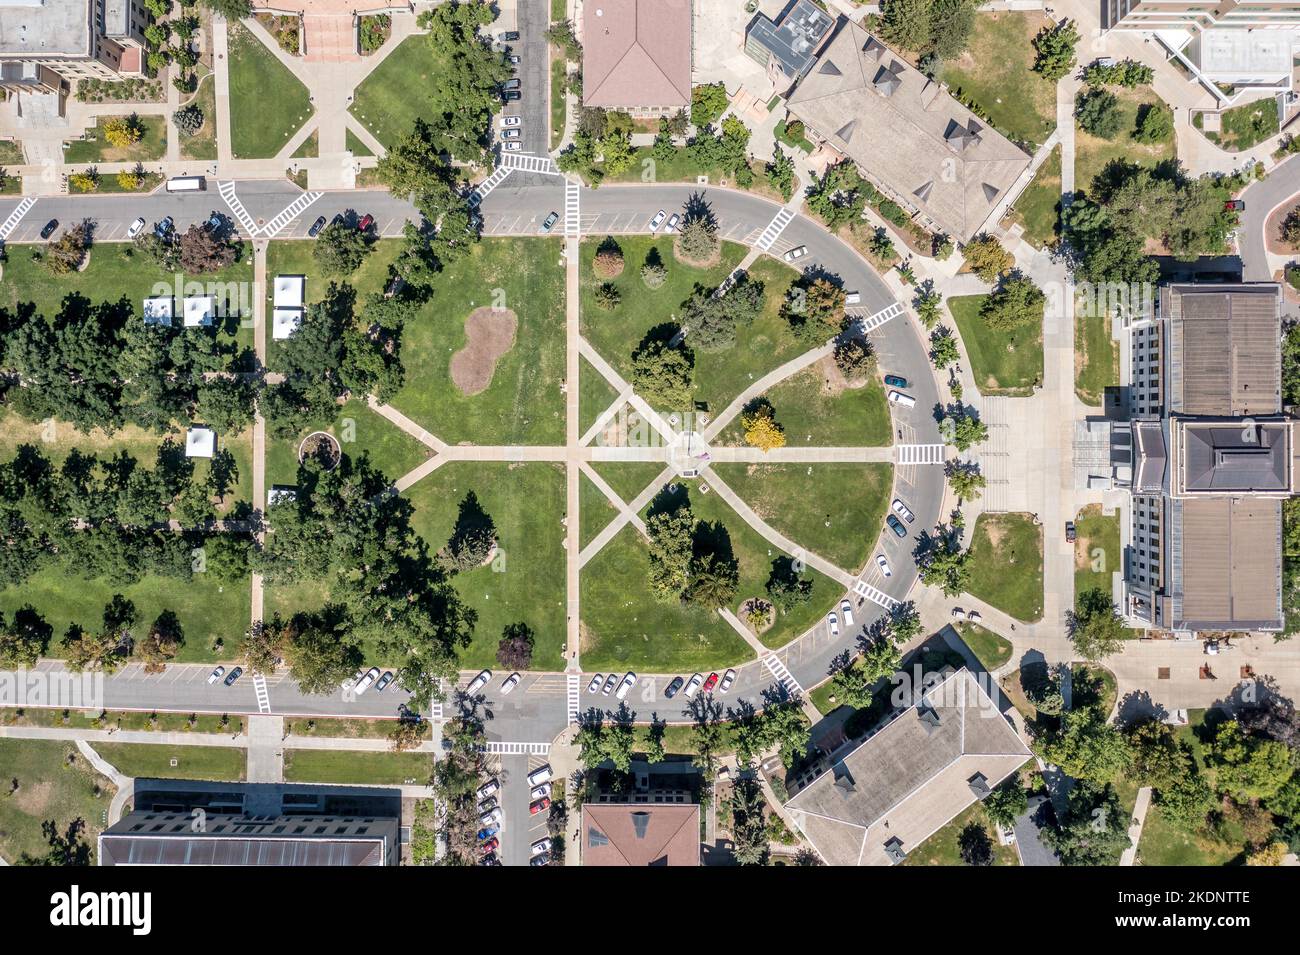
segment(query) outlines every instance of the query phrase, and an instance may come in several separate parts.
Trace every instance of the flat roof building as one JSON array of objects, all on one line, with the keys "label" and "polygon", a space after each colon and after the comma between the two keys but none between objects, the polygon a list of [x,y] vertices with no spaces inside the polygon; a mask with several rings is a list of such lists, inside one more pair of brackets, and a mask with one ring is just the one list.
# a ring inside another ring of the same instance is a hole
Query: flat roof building
[{"label": "flat roof building", "polygon": [[193,296],[183,298],[183,325],[187,328],[209,326],[214,323],[216,312],[216,298],[212,296]]},{"label": "flat roof building", "polygon": [[120,73],[138,75],[143,69],[144,31],[151,19],[143,5],[132,0],[0,0],[0,87],[15,92],[66,92],[67,82],[83,78],[117,79]]},{"label": "flat roof building", "polygon": [[142,308],[143,318],[146,324],[151,325],[171,326],[174,315],[174,300],[172,296],[157,296],[144,299]]},{"label": "flat roof building", "polygon": [[187,457],[211,458],[215,455],[216,443],[216,435],[214,430],[206,427],[193,427],[187,430],[186,438],[185,453]]},{"label": "flat roof building", "polygon": [[691,0],[587,0],[583,6],[583,105],[627,112],[634,116],[668,115],[690,107],[693,39],[693,13]]},{"label": "flat roof building", "polygon": [[744,50],[748,55],[767,69],[769,79],[778,93],[783,93],[806,74],[816,60],[817,54],[835,23],[834,18],[810,0],[793,0],[773,21],[758,11],[746,29]]},{"label": "flat roof building", "polygon": [[822,50],[811,70],[800,80],[786,103],[791,116],[803,122],[812,137],[854,162],[860,171],[888,196],[928,226],[964,242],[980,232],[1029,167],[1030,157],[861,27],[845,20]]}]

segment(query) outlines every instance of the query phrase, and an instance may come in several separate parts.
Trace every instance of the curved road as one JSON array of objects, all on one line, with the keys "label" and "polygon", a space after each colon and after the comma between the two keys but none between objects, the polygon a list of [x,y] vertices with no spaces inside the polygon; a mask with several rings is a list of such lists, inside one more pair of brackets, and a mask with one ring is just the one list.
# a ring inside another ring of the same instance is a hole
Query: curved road
[{"label": "curved road", "polygon": [[[112,195],[41,198],[9,235],[9,242],[39,241],[39,229],[52,217],[64,223],[92,218],[100,241],[120,239],[137,215],[152,222],[170,214],[181,229],[205,219],[214,208],[233,215],[246,237],[253,228],[266,239],[264,227],[303,194],[291,182],[278,180],[237,182],[236,203],[227,204],[215,188],[205,193],[124,197]],[[724,238],[753,245],[781,206],[745,192],[680,184],[634,184],[579,190],[582,235],[644,233],[657,210],[677,211],[696,194],[709,203]],[[146,676],[134,665],[105,681],[104,707],[124,708],[258,713],[252,680],[244,679],[233,688],[206,685],[207,666],[173,666],[160,676]],[[942,444],[933,412],[940,400],[921,334],[905,312],[871,331],[881,369],[907,378],[918,405],[912,409],[890,408],[907,444]],[[510,697],[496,698],[497,678],[487,692],[489,738],[498,741],[547,743],[569,722],[566,677],[562,674],[530,674]],[[861,315],[870,317],[896,301],[881,279],[856,251],[803,214],[794,216],[770,249],[775,256],[796,245],[807,245],[806,267],[829,273],[862,296]],[[513,173],[481,203],[485,236],[534,236],[550,211],[565,212],[564,180]],[[855,624],[832,639],[823,621],[776,653],[800,687],[809,688],[827,678],[833,658],[854,646],[859,633],[886,613],[883,607],[853,595]],[[409,204],[381,190],[323,193],[274,234],[278,238],[303,237],[317,216],[350,211],[373,214],[381,235],[395,235],[417,214]],[[403,695],[394,691],[351,699],[302,695],[290,679],[271,679],[269,693],[274,713],[283,714],[394,716]],[[914,532],[936,525],[945,493],[942,468],[932,464],[895,466],[895,494],[905,500],[917,516]],[[918,579],[911,557],[914,535],[902,541],[885,532],[873,554],[883,549],[895,573],[883,580],[871,561],[861,578],[895,600],[905,601]],[[640,719],[690,720],[682,699],[665,704],[660,694],[674,674],[644,677],[627,701]],[[737,684],[721,702],[729,706],[742,699],[759,705],[767,692],[780,691],[770,668],[758,660],[737,667]],[[581,675],[579,709],[612,703],[612,697],[589,696],[584,690],[592,674]],[[18,200],[0,200],[0,225],[8,220]],[[563,218],[553,233],[562,233]]]}]

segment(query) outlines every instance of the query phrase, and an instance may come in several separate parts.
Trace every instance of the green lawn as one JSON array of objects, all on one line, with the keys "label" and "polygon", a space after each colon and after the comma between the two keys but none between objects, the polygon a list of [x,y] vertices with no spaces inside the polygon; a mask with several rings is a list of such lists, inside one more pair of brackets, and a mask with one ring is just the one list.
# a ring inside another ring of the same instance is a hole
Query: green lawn
[{"label": "green lawn", "polygon": [[314,112],[307,88],[254,36],[242,27],[231,25],[229,32],[230,69],[229,76],[232,150],[236,158],[270,158],[276,156]]},{"label": "green lawn", "polygon": [[[679,309],[697,284],[709,289],[715,288],[744,256],[744,248],[729,242],[723,245],[721,262],[712,269],[699,269],[683,265],[674,258],[670,238],[619,237],[625,263],[624,273],[612,282],[622,293],[622,302],[614,311],[604,311],[595,305],[590,294],[598,282],[592,268],[592,259],[602,239],[596,237],[582,244],[582,324],[584,337],[627,379],[631,374],[631,355],[647,332],[664,323],[675,322]],[[761,258],[749,269],[751,280],[764,282],[766,309],[750,326],[738,330],[735,346],[720,352],[695,351],[694,399],[716,414],[756,379],[807,349],[796,340],[778,311],[785,292],[797,274],[784,264]],[[653,247],[668,270],[667,282],[657,290],[649,290],[640,278],[640,269]]]},{"label": "green lawn", "polygon": [[1058,236],[1061,192],[1061,148],[1057,145],[1039,168],[1034,178],[1016,202],[1013,211],[1014,220],[1024,225],[1024,239],[1040,249],[1054,244]]},{"label": "green lawn", "polygon": [[150,730],[150,731],[243,734],[243,718],[207,714],[188,714],[180,712],[151,713],[142,711],[107,711],[97,708],[90,710],[67,710],[48,708],[0,709],[0,725],[85,729]]},{"label": "green lawn", "polygon": [[[61,835],[78,818],[86,823],[81,837],[89,844],[92,866],[97,849],[97,839],[114,792],[111,782],[95,772],[71,741],[0,739],[0,763],[7,793],[12,779],[18,779],[19,791],[0,799],[0,856],[13,865],[23,853],[41,857],[49,848],[41,830],[42,822],[53,821]],[[95,785],[101,787],[101,795],[95,796]]]},{"label": "green lawn", "polygon": [[1075,339],[1076,393],[1082,402],[1091,406],[1101,408],[1106,388],[1117,386],[1119,382],[1119,346],[1110,334],[1111,318],[1107,315],[1076,315]]},{"label": "green lawn", "polygon": [[87,130],[86,139],[73,141],[66,144],[64,152],[64,162],[70,164],[113,162],[151,162],[163,158],[166,152],[167,122],[163,116],[138,116],[138,120],[144,131],[140,141],[128,147],[115,147],[103,139],[96,126]]},{"label": "green lawn", "polygon": [[993,866],[1020,866],[1019,854],[1014,845],[1003,846],[999,842],[996,830],[984,809],[982,803],[976,802],[970,806],[914,849],[909,849],[904,865],[915,866],[963,866],[959,848],[959,835],[971,822],[984,826],[993,847]]},{"label": "green lawn", "polygon": [[1102,514],[1099,505],[1089,505],[1076,517],[1075,566],[1075,585],[1076,601],[1080,594],[1090,589],[1099,588],[1109,595],[1112,591],[1112,572],[1122,570],[1122,547],[1120,537],[1120,515],[1116,513],[1106,516]]},{"label": "green lawn", "polygon": [[405,38],[356,89],[350,110],[385,147],[391,146],[397,139],[408,133],[417,118],[426,118],[432,110],[435,97],[433,92],[440,88],[444,56],[433,48],[427,36],[421,34]]},{"label": "green lawn", "polygon": [[954,626],[962,639],[984,668],[991,673],[1009,661],[1013,652],[1012,644],[1000,635],[976,623],[958,622]]},{"label": "green lawn", "polygon": [[319,135],[317,130],[313,130],[303,141],[293,153],[291,158],[316,158],[319,154]]},{"label": "green lawn", "polygon": [[350,783],[380,785],[402,785],[413,779],[416,785],[426,785],[432,774],[433,761],[432,754],[383,752],[357,752],[293,749],[285,750],[284,770],[286,782],[311,783]]},{"label": "green lawn", "polygon": [[566,125],[567,62],[562,55],[551,62],[550,71],[550,149],[556,149],[563,138]]},{"label": "green lawn", "polygon": [[1136,127],[1139,110],[1145,105],[1162,103],[1160,99],[1148,86],[1135,89],[1113,88],[1109,90],[1117,97],[1119,109],[1123,117],[1120,134],[1114,139],[1108,140],[1091,135],[1079,128],[1076,120],[1076,146],[1075,177],[1076,189],[1085,193],[1091,192],[1094,180],[1110,162],[1120,159],[1147,167],[1152,167],[1175,156],[1175,142],[1173,137],[1164,143],[1144,144],[1134,139],[1132,134]]},{"label": "green lawn", "polygon": [[965,52],[954,61],[943,64],[942,77],[958,100],[972,100],[990,117],[994,126],[1014,140],[1035,145],[1044,142],[1056,126],[1055,85],[1031,70],[1036,54],[1031,40],[1041,28],[1050,22],[1040,12],[977,13],[973,33]]},{"label": "green lawn", "polygon": [[972,572],[968,592],[1024,622],[1034,622],[1041,619],[1043,599],[1043,528],[1034,524],[1030,515],[1016,513],[998,514],[986,513],[979,516],[974,529],[971,547]]},{"label": "green lawn", "polygon": [[374,155],[372,151],[359,136],[358,136],[349,128],[345,133],[345,148],[355,157],[366,157]]},{"label": "green lawn", "polygon": [[[448,443],[561,445],[565,434],[565,398],[561,388],[565,374],[564,272],[560,263],[560,239],[484,239],[435,278],[430,299],[404,329],[402,354],[407,382],[391,404]],[[497,361],[490,386],[478,394],[466,397],[451,380],[448,371],[450,359],[465,343],[464,321],[474,309],[498,304],[513,311],[519,320],[514,347]]]},{"label": "green lawn", "polygon": [[787,126],[787,120],[781,120],[776,125],[774,131],[774,137],[784,144],[807,154],[811,153],[814,147],[804,134],[796,137],[790,135]]},{"label": "green lawn", "polygon": [[892,465],[883,463],[865,464],[715,464],[712,469],[763,519],[795,543],[823,557],[846,571],[855,572],[865,564],[879,536],[892,493]]},{"label": "green lawn", "polygon": [[202,160],[215,160],[218,156],[216,133],[217,116],[215,97],[215,75],[209,75],[201,80],[195,95],[190,102],[203,112],[204,122],[197,133],[189,137],[180,137],[180,148],[182,157],[187,159]]},{"label": "green lawn", "polygon": [[[10,614],[30,602],[53,629],[51,653],[59,656],[58,643],[70,624],[75,622],[89,629],[99,628],[104,608],[115,594],[122,594],[135,604],[142,626],[150,625],[164,610],[173,611],[180,620],[184,641],[177,654],[176,662],[206,662],[232,659],[237,653],[250,619],[250,588],[247,581],[226,585],[207,575],[197,574],[189,581],[150,576],[127,588],[102,579],[84,580],[57,566],[44,569],[21,584],[0,588],[0,611]],[[218,638],[224,642],[220,652],[213,645]]]},{"label": "green lawn", "polygon": [[[1248,149],[1278,133],[1279,121],[1276,97],[1271,96],[1223,111],[1220,117],[1221,132],[1205,132],[1206,137],[1227,151],[1234,152]],[[1194,118],[1194,125],[1203,131],[1203,115],[1198,113]]]},{"label": "green lawn", "polygon": [[98,753],[124,775],[136,778],[188,779],[193,780],[243,781],[246,777],[246,752],[243,748],[154,744],[123,744],[95,743],[94,747]]},{"label": "green lawn", "polygon": [[584,473],[580,477],[580,521],[579,546],[585,548],[616,515],[617,511],[608,499]]},{"label": "green lawn", "polygon": [[595,421],[617,398],[618,394],[605,378],[584,358],[580,358],[579,393],[579,434],[585,434]]},{"label": "green lawn", "polygon": [[460,653],[462,667],[494,666],[496,649],[505,625],[525,621],[536,633],[533,663],[534,669],[563,670],[566,635],[565,530],[564,526],[566,483],[564,468],[552,463],[517,464],[452,462],[440,468],[405,492],[415,508],[414,525],[433,552],[445,545],[452,533],[462,501],[471,491],[496,525],[499,553],[491,565],[456,575],[455,584],[465,603],[479,614],[472,644]]},{"label": "green lawn", "polygon": [[665,468],[664,464],[653,462],[593,462],[592,467],[622,499],[629,503],[647,487]]},{"label": "green lawn", "polygon": [[[324,429],[339,439],[343,453],[354,459],[368,454],[371,463],[393,482],[428,459],[432,451],[368,407],[364,401],[353,397],[341,408],[335,421]],[[296,485],[298,465],[297,450],[308,431],[292,439],[280,439],[268,436],[266,467],[267,485]]]},{"label": "green lawn", "polygon": [[637,669],[649,672],[683,671],[738,664],[752,658],[753,653],[745,642],[720,616],[676,601],[656,602],[648,591],[649,561],[647,546],[635,528],[627,525],[583,569],[581,580],[582,629],[582,659],[585,667],[592,670]]},{"label": "green lawn", "polygon": [[0,141],[0,165],[7,166],[24,164],[24,157],[21,146],[18,142],[9,140]]},{"label": "green lawn", "polygon": [[[765,396],[776,410],[776,419],[784,428],[788,446],[844,447],[885,446],[892,444],[892,421],[880,379],[872,377],[863,387],[846,387],[832,360],[824,359],[819,363],[796,374],[776,385]],[[744,444],[742,421],[738,415],[722,432],[716,443],[727,446],[740,446]]]},{"label": "green lawn", "polygon": [[1042,322],[1027,324],[1008,331],[995,330],[988,327],[979,314],[987,295],[949,297],[946,304],[957,325],[970,360],[973,374],[982,395],[1029,396],[1034,386],[1042,381],[1043,365]]}]

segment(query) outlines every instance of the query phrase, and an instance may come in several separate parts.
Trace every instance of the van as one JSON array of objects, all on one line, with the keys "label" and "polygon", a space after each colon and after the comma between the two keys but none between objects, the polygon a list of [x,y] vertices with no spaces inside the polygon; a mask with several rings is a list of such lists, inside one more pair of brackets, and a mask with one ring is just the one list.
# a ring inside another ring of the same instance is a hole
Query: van
[{"label": "van", "polygon": [[527,777],[530,786],[537,786],[551,779],[551,770],[548,764],[529,773]]},{"label": "van", "polygon": [[909,408],[914,407],[916,403],[914,398],[901,392],[891,390],[888,396],[888,400],[892,403]]}]

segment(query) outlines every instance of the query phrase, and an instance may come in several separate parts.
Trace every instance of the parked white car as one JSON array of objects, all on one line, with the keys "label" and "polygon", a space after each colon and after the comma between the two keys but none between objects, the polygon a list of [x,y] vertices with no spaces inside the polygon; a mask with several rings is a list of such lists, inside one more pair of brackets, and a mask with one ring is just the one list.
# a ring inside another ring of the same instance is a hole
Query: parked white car
[{"label": "parked white car", "polygon": [[852,627],[855,623],[851,605],[848,599],[842,599],[840,606],[840,611],[846,627]]},{"label": "parked white car", "polygon": [[516,128],[522,126],[522,118],[519,116],[510,115],[512,116],[503,116],[501,124],[503,128]]},{"label": "parked white car", "polygon": [[794,262],[806,256],[808,253],[807,247],[802,245],[791,249],[784,254],[785,261],[790,262]]},{"label": "parked white car", "polygon": [[969,622],[976,623],[980,622],[982,619],[982,615],[977,611],[973,610],[968,613],[967,618]]},{"label": "parked white car", "polygon": [[132,223],[128,229],[127,234],[127,239],[133,239],[141,233],[145,227],[147,221],[142,217],[137,217]]},{"label": "parked white car", "polygon": [[483,669],[467,686],[465,692],[466,696],[472,696],[477,693],[485,687],[491,678],[491,671],[487,669]]},{"label": "parked white car", "polygon": [[623,678],[619,684],[615,694],[616,698],[621,701],[626,697],[629,691],[636,681],[636,673],[629,671]]},{"label": "parked white car", "polygon": [[219,665],[212,671],[207,680],[207,684],[210,685],[214,684],[225,674],[225,666]]},{"label": "parked white car", "polygon": [[552,841],[548,838],[545,838],[533,843],[530,850],[530,854],[533,858],[549,851]]},{"label": "parked white car", "polygon": [[544,782],[550,781],[552,775],[550,765],[546,764],[529,773],[527,777],[530,786],[537,786]]},{"label": "parked white car", "polygon": [[894,512],[904,519],[908,523],[913,523],[915,520],[915,516],[905,504],[899,499],[894,499],[891,506]]},{"label": "parked white car", "polygon": [[520,142],[516,140],[509,141],[503,142],[502,147],[504,151],[514,152],[515,151],[521,151],[522,147]]},{"label": "parked white car", "polygon": [[521,139],[522,134],[520,127],[512,127],[501,130],[501,138],[508,141]]},{"label": "parked white car", "polygon": [[680,213],[674,213],[669,218],[664,228],[666,233],[674,233],[681,218]]},{"label": "parked white car", "polygon": [[888,578],[892,576],[892,571],[886,557],[882,554],[876,556],[876,563],[884,577]]},{"label": "parked white car", "polygon": [[840,633],[839,619],[837,615],[833,610],[827,613],[827,620],[829,629],[832,636],[838,636]]},{"label": "parked white car", "polygon": [[377,667],[371,667],[361,678],[356,685],[353,692],[358,696],[363,694],[379,679],[380,671]]},{"label": "parked white car", "polygon": [[656,214],[649,222],[648,229],[651,233],[657,231],[664,222],[667,216],[666,211],[661,209]]},{"label": "parked white car", "polygon": [[534,787],[530,792],[530,801],[550,796],[552,785],[548,782]]},{"label": "parked white car", "polygon": [[503,819],[501,809],[498,807],[480,814],[479,819],[480,825],[485,827],[494,824],[499,825]]},{"label": "parked white car", "polygon": [[517,687],[521,679],[520,673],[515,672],[503,682],[500,691],[502,695],[508,695],[513,689]]},{"label": "parked white car", "polygon": [[481,800],[493,795],[499,790],[499,783],[495,778],[489,780],[477,789],[477,797]]},{"label": "parked white car", "polygon": [[587,687],[587,693],[595,693],[601,688],[603,681],[603,674],[598,673],[593,676]]},{"label": "parked white car", "polygon": [[736,678],[736,671],[733,669],[728,669],[723,676],[718,691],[720,694],[724,694],[730,690]]},{"label": "parked white car", "polygon": [[683,691],[685,696],[689,701],[699,690],[703,682],[704,678],[701,673],[696,672],[687,683]]}]

